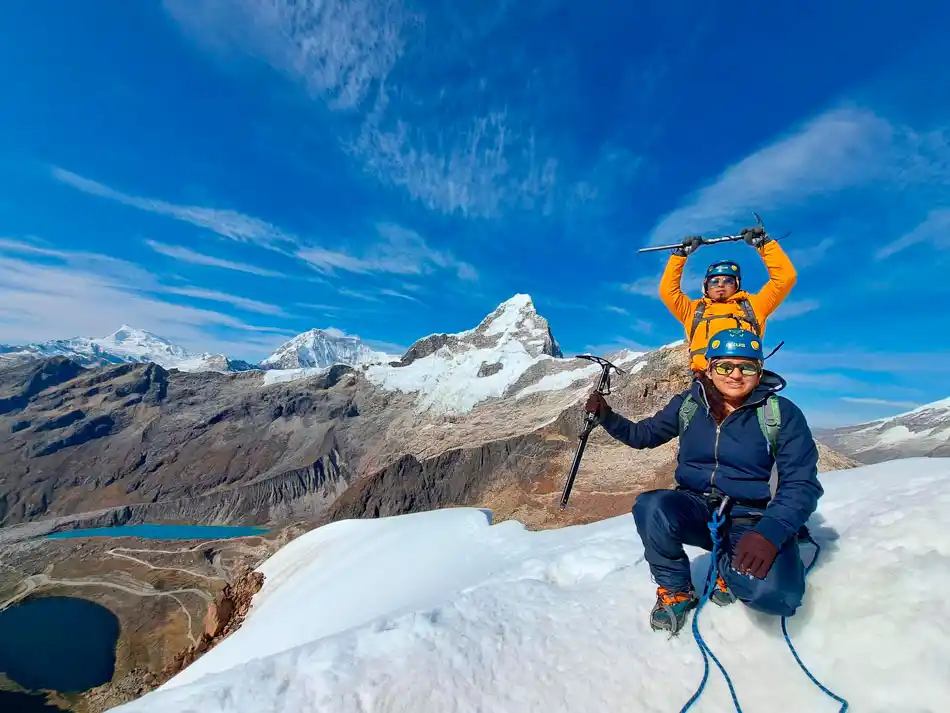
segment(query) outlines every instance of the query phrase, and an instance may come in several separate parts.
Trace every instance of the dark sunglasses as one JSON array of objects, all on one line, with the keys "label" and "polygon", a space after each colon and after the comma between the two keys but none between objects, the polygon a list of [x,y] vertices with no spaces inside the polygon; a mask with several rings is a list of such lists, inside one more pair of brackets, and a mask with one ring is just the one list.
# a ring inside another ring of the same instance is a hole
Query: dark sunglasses
[{"label": "dark sunglasses", "polygon": [[711,278],[707,281],[709,285],[714,287],[719,286],[736,285],[736,278],[729,276],[722,277],[717,277]]},{"label": "dark sunglasses", "polygon": [[728,376],[738,367],[742,376],[753,376],[759,374],[762,369],[762,365],[757,362],[740,362],[718,361],[713,366],[716,373],[723,376]]}]

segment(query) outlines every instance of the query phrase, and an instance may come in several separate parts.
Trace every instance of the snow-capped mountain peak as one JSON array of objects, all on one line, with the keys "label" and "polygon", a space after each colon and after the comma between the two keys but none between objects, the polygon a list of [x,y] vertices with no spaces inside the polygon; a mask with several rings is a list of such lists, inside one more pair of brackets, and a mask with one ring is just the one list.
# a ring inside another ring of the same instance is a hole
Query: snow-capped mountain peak
[{"label": "snow-capped mountain peak", "polygon": [[224,354],[194,353],[146,330],[123,324],[114,332],[104,337],[75,337],[28,344],[20,346],[0,346],[0,355],[6,360],[46,358],[64,356],[85,367],[91,367],[134,362],[153,362],[165,368],[174,368],[183,371],[222,371],[243,370],[250,367],[242,362],[231,362]]},{"label": "snow-capped mountain peak", "polygon": [[529,295],[517,294],[499,305],[474,328],[453,334],[433,334],[414,343],[396,366],[374,365],[367,370],[367,378],[384,388],[417,394],[416,408],[438,412],[466,412],[482,401],[501,396],[518,381],[527,370],[539,363],[560,359],[562,353],[550,330],[547,320],[537,313]]},{"label": "snow-capped mountain peak", "polygon": [[827,445],[865,463],[874,463],[890,459],[923,456],[937,457],[950,455],[950,398],[945,398],[897,415],[874,421],[845,427],[830,429],[815,429],[816,437]]},{"label": "snow-capped mountain peak", "polygon": [[311,329],[296,336],[284,343],[270,356],[260,363],[266,369],[299,369],[324,368],[337,364],[344,364],[352,366],[391,361],[399,357],[371,349],[357,335],[348,335],[339,330],[331,329]]},{"label": "snow-capped mountain peak", "polygon": [[89,340],[103,349],[114,354],[126,355],[141,360],[154,361],[159,364],[162,359],[188,360],[211,355],[206,353],[201,355],[193,353],[165,339],[146,330],[133,327],[123,324],[118,330],[105,337]]},{"label": "snow-capped mountain peak", "polygon": [[560,348],[552,334],[547,320],[538,314],[530,295],[519,293],[499,304],[494,311],[485,317],[477,327],[454,335],[462,340],[471,339],[483,342],[490,340],[497,343],[507,340],[515,340],[521,343],[531,356],[537,357],[543,354],[555,357],[562,357]]}]

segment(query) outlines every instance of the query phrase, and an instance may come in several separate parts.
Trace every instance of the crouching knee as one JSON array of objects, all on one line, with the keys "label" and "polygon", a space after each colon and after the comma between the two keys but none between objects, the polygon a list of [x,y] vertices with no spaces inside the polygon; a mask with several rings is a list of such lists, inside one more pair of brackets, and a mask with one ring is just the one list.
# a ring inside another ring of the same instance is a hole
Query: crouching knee
[{"label": "crouching knee", "polygon": [[631,509],[638,530],[642,535],[645,531],[658,529],[668,531],[672,529],[672,524],[668,515],[669,510],[672,504],[669,494],[675,491],[662,489],[643,492],[638,495]]},{"label": "crouching knee", "polygon": [[761,580],[748,577],[732,570],[730,579],[729,586],[738,599],[751,608],[765,614],[779,616],[792,616],[801,604],[804,593],[804,580],[796,577],[782,579],[777,577],[771,577]]}]

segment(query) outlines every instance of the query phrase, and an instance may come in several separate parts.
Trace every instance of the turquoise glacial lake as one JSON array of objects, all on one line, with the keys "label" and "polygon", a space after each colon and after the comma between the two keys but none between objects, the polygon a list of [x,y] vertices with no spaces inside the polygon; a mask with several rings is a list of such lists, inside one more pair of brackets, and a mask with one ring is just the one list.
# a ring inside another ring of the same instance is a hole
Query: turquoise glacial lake
[{"label": "turquoise glacial lake", "polygon": [[246,526],[218,526],[163,524],[138,524],[110,527],[79,529],[53,533],[46,537],[56,539],[95,537],[134,537],[163,540],[202,539],[227,539],[244,536],[261,535],[269,531],[265,528]]}]

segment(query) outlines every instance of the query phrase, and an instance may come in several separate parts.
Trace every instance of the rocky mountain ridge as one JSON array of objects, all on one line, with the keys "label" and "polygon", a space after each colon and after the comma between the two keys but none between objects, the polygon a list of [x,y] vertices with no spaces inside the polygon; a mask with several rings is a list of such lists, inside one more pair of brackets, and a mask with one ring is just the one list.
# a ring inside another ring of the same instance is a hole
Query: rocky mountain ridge
[{"label": "rocky mountain ridge", "polygon": [[[471,331],[418,341],[403,362],[360,369],[339,365],[291,382],[269,383],[265,372],[201,373],[170,371],[151,363],[84,368],[61,356],[0,367],[0,431],[8,434],[0,446],[0,536],[79,526],[180,520],[222,524],[264,523],[376,516],[452,504],[481,504],[495,507],[498,517],[516,516],[539,528],[625,512],[635,493],[647,486],[671,483],[675,443],[650,451],[632,451],[597,430],[590,441],[569,512],[558,511],[555,501],[581,427],[583,401],[599,371],[584,360],[562,358],[546,322],[537,318],[529,298],[508,300]],[[613,404],[632,417],[653,413],[690,382],[683,345],[646,353],[617,355],[628,374],[614,378]],[[822,469],[848,467],[853,463],[822,448]],[[431,378],[416,380],[413,367]]]},{"label": "rocky mountain ridge", "polygon": [[847,454],[862,463],[871,464],[893,459],[924,456],[935,457],[950,457],[950,398],[946,398],[891,417],[860,424],[832,429],[815,429],[816,438],[830,447]]}]

